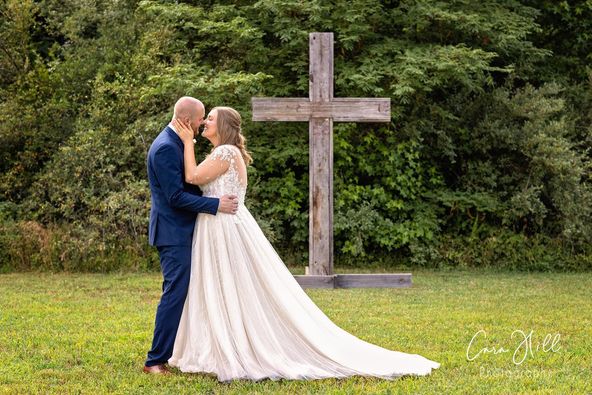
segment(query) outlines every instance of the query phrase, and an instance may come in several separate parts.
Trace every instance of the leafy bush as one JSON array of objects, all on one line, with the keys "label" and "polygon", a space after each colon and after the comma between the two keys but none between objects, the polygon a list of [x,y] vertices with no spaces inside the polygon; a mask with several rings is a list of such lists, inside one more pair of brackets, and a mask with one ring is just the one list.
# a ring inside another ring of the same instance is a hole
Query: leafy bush
[{"label": "leafy bush", "polygon": [[[337,265],[405,264],[431,266],[498,266],[536,270],[590,268],[591,210],[590,173],[592,134],[592,79],[589,68],[590,5],[585,1],[555,3],[511,0],[472,2],[462,0],[381,2],[373,0],[333,2],[291,0],[246,2],[135,0],[118,1],[42,0],[37,2],[8,0],[0,5],[0,154],[0,267],[4,270],[106,270],[156,267],[155,252],[146,243],[149,198],[144,159],[150,143],[170,118],[173,102],[182,94],[202,98],[208,108],[223,104],[239,109],[253,156],[247,204],[288,263],[304,264],[308,251],[308,132],[305,124],[251,122],[251,96],[308,97],[308,32],[335,31],[335,97],[391,97],[391,124],[336,124],[334,137],[335,249]],[[205,139],[196,144],[200,158],[210,149]]]}]

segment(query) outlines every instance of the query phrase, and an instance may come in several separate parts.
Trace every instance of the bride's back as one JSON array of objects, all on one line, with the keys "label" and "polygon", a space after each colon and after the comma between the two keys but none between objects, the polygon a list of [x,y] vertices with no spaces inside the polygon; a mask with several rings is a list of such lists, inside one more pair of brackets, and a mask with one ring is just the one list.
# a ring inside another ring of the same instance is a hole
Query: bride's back
[{"label": "bride's back", "polygon": [[229,162],[228,170],[218,177],[210,182],[200,186],[203,192],[204,196],[211,197],[220,197],[224,195],[237,195],[240,204],[244,204],[248,179],[246,165],[239,148],[237,146],[229,144],[224,144],[216,147],[208,157],[208,159],[217,159]]}]

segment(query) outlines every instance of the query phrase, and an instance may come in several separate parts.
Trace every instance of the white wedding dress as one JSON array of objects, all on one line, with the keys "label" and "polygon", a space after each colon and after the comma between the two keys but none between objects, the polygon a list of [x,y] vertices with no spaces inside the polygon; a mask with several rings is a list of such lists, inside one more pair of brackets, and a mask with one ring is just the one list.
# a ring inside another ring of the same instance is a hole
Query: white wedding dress
[{"label": "white wedding dress", "polygon": [[236,379],[302,379],[307,380],[334,377],[341,378],[354,375],[369,376],[391,379],[405,375],[426,375],[441,365],[418,355],[388,350],[361,340],[338,327],[315,305],[290,273],[244,204],[246,189],[246,179],[241,181],[237,164],[244,170],[244,163],[237,147],[230,145],[220,145],[212,152],[211,157],[221,158],[230,162],[229,171],[202,187],[205,196],[219,197],[225,194],[233,194],[239,196],[239,207],[236,215],[220,213],[216,215],[199,214],[194,231],[191,276],[188,294],[169,364],[185,372],[202,372],[216,375],[219,381],[228,381]]}]

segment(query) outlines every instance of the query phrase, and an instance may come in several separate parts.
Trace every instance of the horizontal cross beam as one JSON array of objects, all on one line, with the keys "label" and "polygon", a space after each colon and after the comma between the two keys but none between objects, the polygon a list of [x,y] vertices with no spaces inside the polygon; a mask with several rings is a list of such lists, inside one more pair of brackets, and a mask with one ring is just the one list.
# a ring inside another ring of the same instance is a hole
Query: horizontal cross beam
[{"label": "horizontal cross beam", "polygon": [[331,118],[336,122],[390,122],[390,98],[335,98],[327,102],[312,102],[308,99],[302,98],[284,98],[252,97],[253,121],[286,121],[301,122],[308,121],[312,118]]}]

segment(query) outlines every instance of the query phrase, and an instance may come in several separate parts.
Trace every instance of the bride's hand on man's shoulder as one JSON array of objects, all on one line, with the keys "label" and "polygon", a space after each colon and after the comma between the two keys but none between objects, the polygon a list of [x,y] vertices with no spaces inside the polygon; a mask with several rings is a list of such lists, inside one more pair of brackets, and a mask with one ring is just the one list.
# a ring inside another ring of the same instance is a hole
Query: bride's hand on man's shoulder
[{"label": "bride's hand on man's shoulder", "polygon": [[174,127],[175,127],[177,133],[184,143],[189,143],[193,141],[194,135],[193,130],[187,125],[183,122],[175,118],[172,122]]}]

